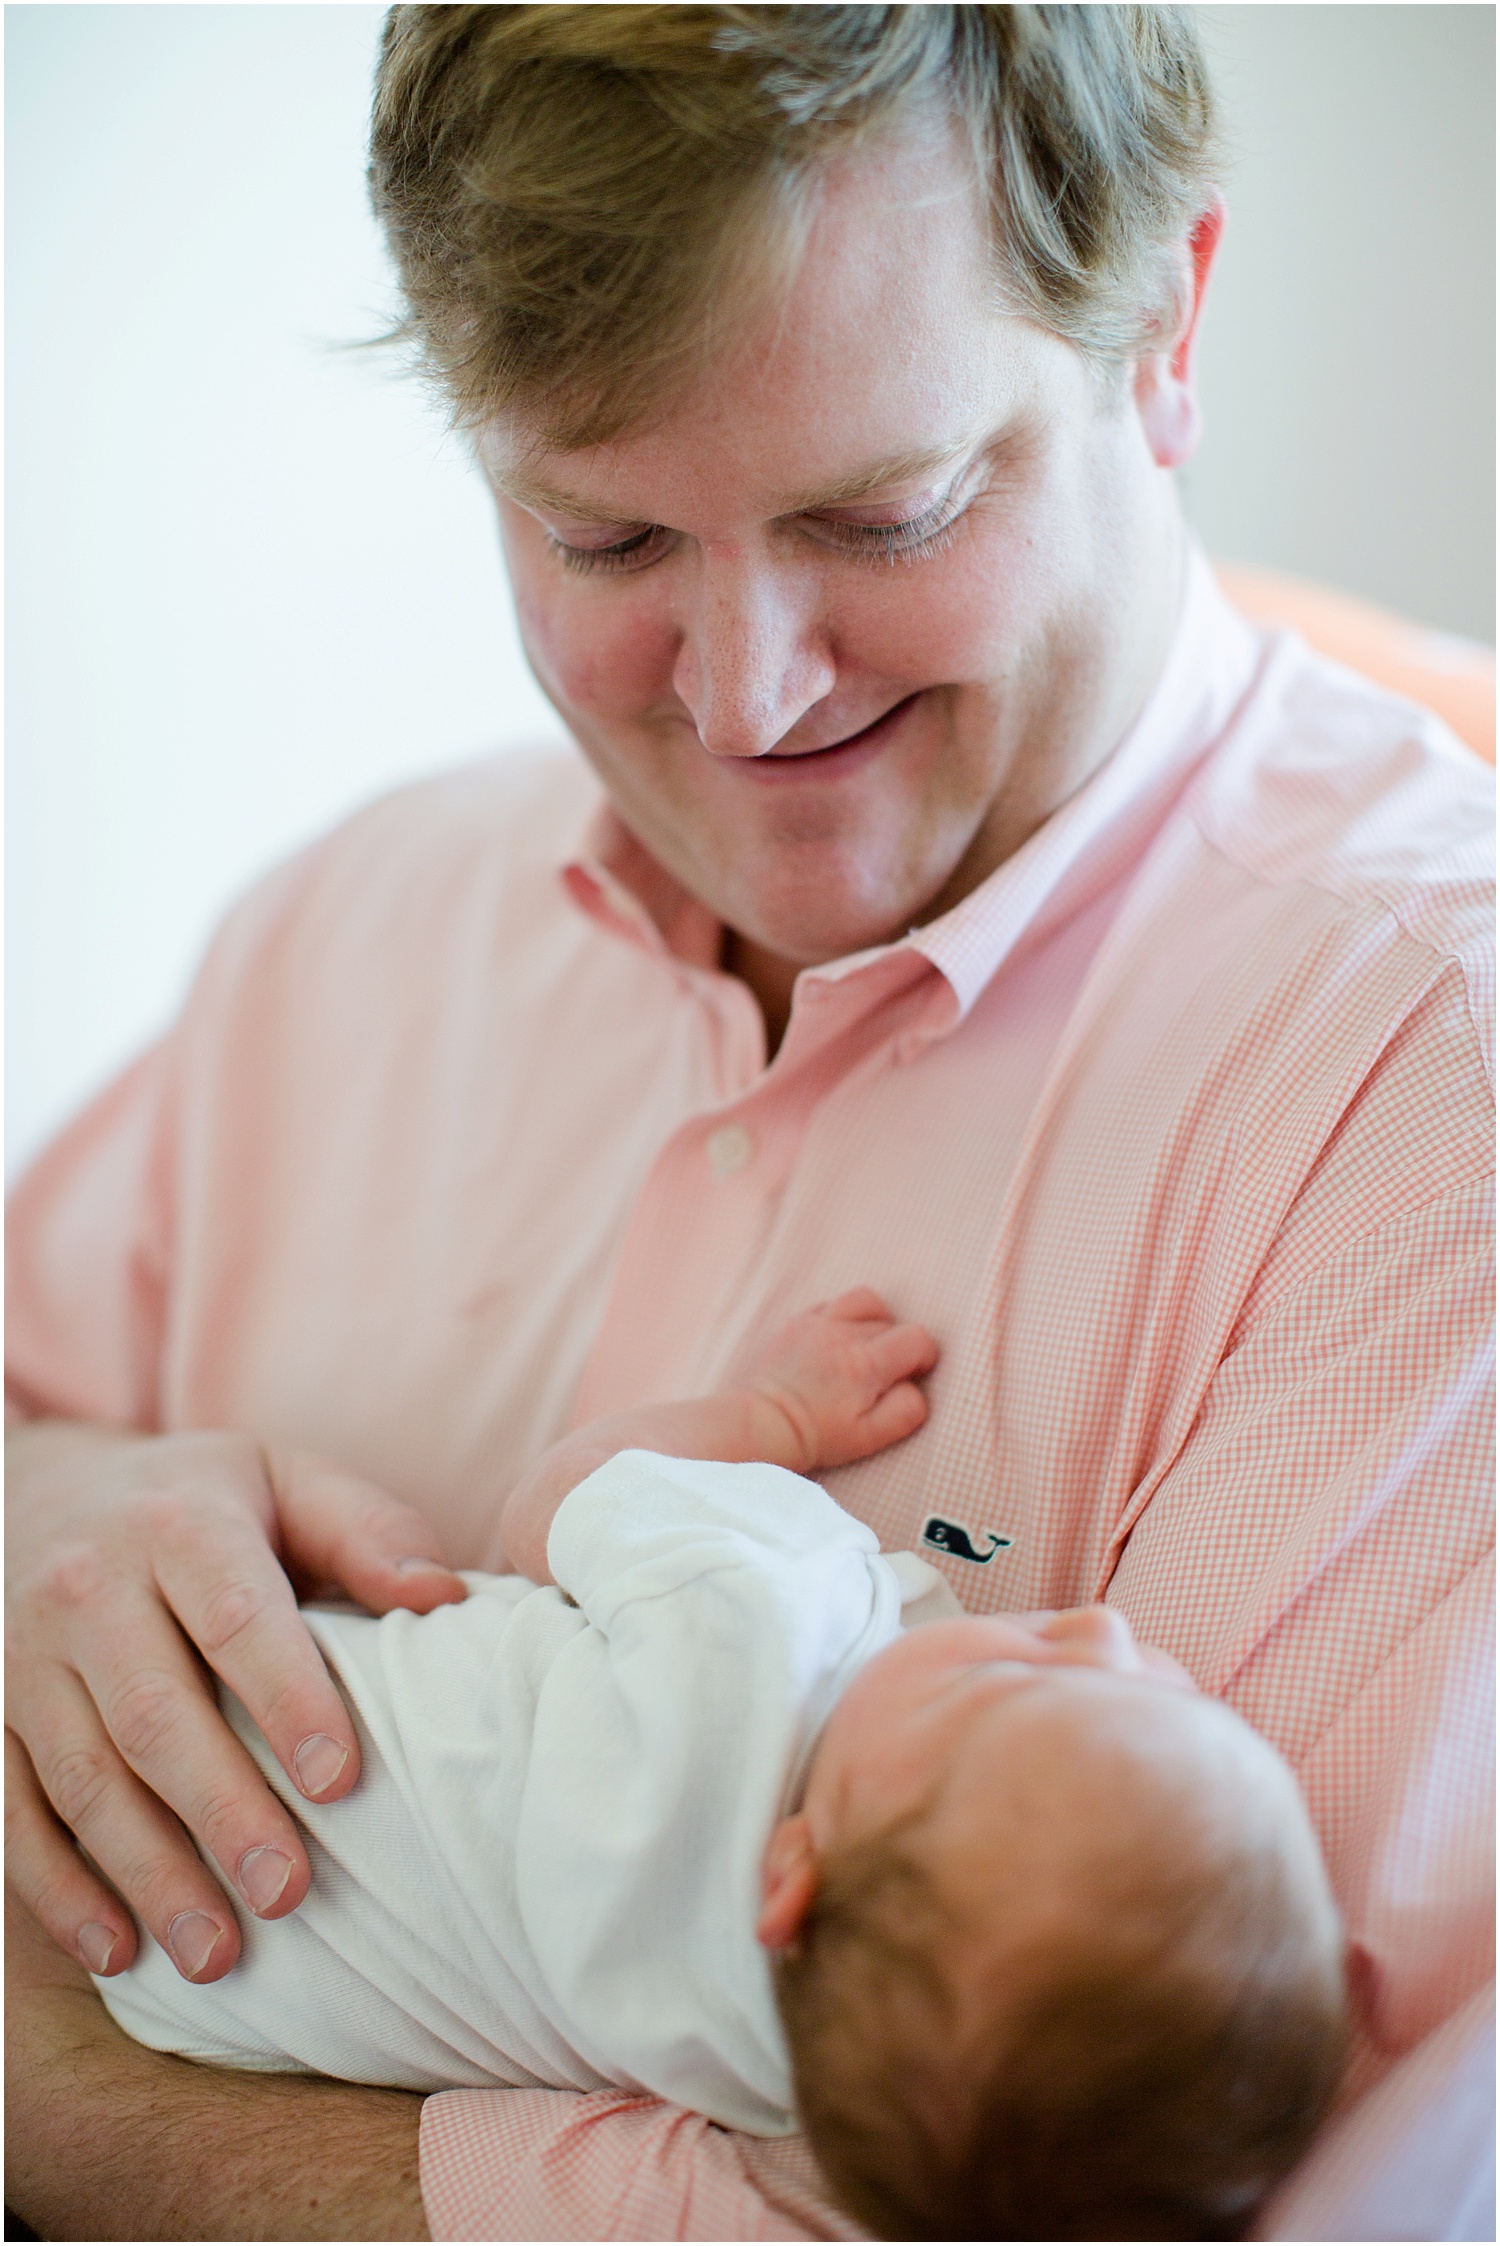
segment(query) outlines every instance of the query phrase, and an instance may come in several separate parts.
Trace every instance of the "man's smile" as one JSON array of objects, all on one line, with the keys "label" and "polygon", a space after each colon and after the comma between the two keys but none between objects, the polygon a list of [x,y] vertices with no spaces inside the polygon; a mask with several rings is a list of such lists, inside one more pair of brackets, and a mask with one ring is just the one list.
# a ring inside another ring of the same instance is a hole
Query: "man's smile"
[{"label": "man's smile", "polygon": [[861,770],[890,745],[927,690],[923,689],[906,696],[860,730],[821,747],[805,749],[772,748],[758,756],[718,757],[714,760],[752,783],[775,785],[845,777]]}]

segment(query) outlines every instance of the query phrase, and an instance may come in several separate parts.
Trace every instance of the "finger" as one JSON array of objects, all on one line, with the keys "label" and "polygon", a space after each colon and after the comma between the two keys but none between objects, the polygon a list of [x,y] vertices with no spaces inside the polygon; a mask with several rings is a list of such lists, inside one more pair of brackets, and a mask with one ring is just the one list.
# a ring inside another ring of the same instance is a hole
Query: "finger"
[{"label": "finger", "polygon": [[288,1561],[311,1576],[336,1583],[373,1612],[384,1613],[399,1606],[422,1614],[467,1596],[461,1578],[445,1563],[435,1531],[423,1515],[359,1477],[307,1453],[271,1454],[267,1458]]},{"label": "finger", "polygon": [[882,1297],[872,1288],[861,1286],[847,1291],[834,1299],[817,1307],[822,1313],[853,1321],[889,1321],[892,1314]]},{"label": "finger", "polygon": [[893,1382],[920,1377],[931,1371],[938,1359],[939,1349],[931,1335],[921,1326],[908,1324],[894,1327],[870,1341],[868,1345],[870,1365],[876,1377],[884,1382]]},{"label": "finger", "polygon": [[886,1391],[861,1422],[867,1431],[871,1451],[902,1440],[917,1431],[927,1420],[929,1407],[922,1390],[909,1382],[901,1382]]},{"label": "finger", "polygon": [[[198,1908],[211,1904],[210,1915],[232,1926],[222,1895],[180,1829],[184,1825],[219,1866],[250,1912],[267,1919],[285,1916],[303,1901],[311,1870],[297,1827],[226,1723],[202,1674],[178,1639],[175,1665],[133,1667],[116,1687],[111,1676],[62,1673],[25,1740],[53,1807],[107,1877],[157,1934],[186,1903],[179,1886],[188,1879]],[[167,1902],[153,1898],[167,1868],[175,1868]]]},{"label": "finger", "polygon": [[242,1945],[233,1909],[170,1810],[130,1772],[104,1731],[100,1715],[78,1679],[69,1676],[61,1687],[54,1681],[45,1705],[57,1728],[26,1742],[37,1779],[58,1818],[76,1837],[113,1888],[125,1898],[186,1979],[206,1983],[217,1979],[233,1965]]},{"label": "finger", "polygon": [[5,1843],[7,1883],[57,1946],[92,1973],[112,1976],[133,1963],[138,1944],[134,1923],[116,1896],[90,1871],[50,1807],[21,1740],[8,1728],[5,1737]]},{"label": "finger", "polygon": [[[359,1776],[359,1745],[347,1710],[297,1609],[292,1588],[256,1522],[187,1505],[182,1504],[155,1544],[155,1584],[182,1631],[245,1706],[299,1792],[322,1803],[343,1797]],[[251,1812],[266,1821],[272,1799],[194,1674],[192,1706],[197,1718],[182,1744],[199,1751],[206,1743],[201,1719],[211,1718],[206,1741],[221,1741],[223,1752],[203,1755],[189,1777],[166,1769],[148,1737],[138,1749],[152,1764],[144,1769],[129,1742],[121,1741],[128,1760],[184,1817],[222,1864],[221,1848],[202,1831],[203,1804],[229,1776],[224,1755],[233,1748],[235,1770],[248,1769],[250,1777],[232,1782],[226,1807],[234,1812],[237,1836]],[[117,1591],[78,1665],[104,1707],[144,1668],[168,1679],[189,1674],[192,1665],[176,1629],[163,1635],[161,1610],[134,1606]],[[187,1711],[174,1701],[172,1707],[144,1712],[169,1722],[188,1721]],[[197,1807],[188,1808],[176,1793],[190,1790]]]}]

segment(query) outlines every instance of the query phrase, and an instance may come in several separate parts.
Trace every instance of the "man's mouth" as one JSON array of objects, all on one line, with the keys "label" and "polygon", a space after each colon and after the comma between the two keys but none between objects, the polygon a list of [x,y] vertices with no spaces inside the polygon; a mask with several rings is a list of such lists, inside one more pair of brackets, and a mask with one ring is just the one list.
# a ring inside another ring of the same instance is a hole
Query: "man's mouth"
[{"label": "man's mouth", "polygon": [[797,750],[773,749],[759,756],[733,759],[734,768],[750,780],[776,784],[841,776],[856,769],[885,749],[920,697],[916,691],[890,707],[881,716],[854,733],[818,749]]}]

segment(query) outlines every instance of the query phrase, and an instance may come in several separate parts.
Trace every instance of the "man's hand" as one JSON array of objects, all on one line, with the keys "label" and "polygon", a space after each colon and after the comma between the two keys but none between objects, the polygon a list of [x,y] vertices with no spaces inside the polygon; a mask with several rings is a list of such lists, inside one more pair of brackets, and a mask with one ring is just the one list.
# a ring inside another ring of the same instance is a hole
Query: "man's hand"
[{"label": "man's hand", "polygon": [[802,1453],[796,1470],[809,1474],[866,1457],[914,1432],[926,1421],[928,1406],[917,1381],[931,1371],[939,1355],[937,1344],[922,1326],[897,1323],[879,1294],[862,1286],[793,1319],[772,1341],[751,1378],[753,1389],[780,1407],[796,1432]]},{"label": "man's hand", "polygon": [[421,2240],[429,2236],[416,2178],[421,2097],[301,2077],[233,2073],[150,2052],[128,2040],[110,2020],[81,1971],[55,1950],[27,1914],[8,1899],[6,1934],[6,2179],[8,2203],[44,2238],[143,2239]]},{"label": "man's hand", "polygon": [[115,1973],[132,1963],[138,1939],[123,1896],[188,1979],[212,1982],[232,1966],[241,1945],[233,1911],[191,1841],[216,1861],[252,1913],[272,1919],[296,1909],[311,1875],[295,1826],[224,1722],[215,1701],[210,1669],[242,1700],[301,1793],[320,1802],[341,1798],[358,1778],[358,1747],[348,1712],[296,1610],[294,1589],[333,1585],[378,1613],[399,1605],[422,1612],[465,1595],[421,1516],[353,1476],[305,1454],[273,1459],[244,1437],[206,1433],[147,1439],[58,1423],[22,1428],[7,1444],[6,1854],[8,1883],[60,1947],[95,1973]]}]

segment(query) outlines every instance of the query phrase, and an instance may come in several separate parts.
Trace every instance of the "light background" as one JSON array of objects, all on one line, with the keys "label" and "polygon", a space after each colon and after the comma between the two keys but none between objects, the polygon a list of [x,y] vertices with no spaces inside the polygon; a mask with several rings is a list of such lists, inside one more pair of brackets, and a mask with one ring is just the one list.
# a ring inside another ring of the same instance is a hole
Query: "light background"
[{"label": "light background", "polygon": [[[169,1018],[208,932],[228,901],[264,868],[370,795],[420,773],[558,729],[521,659],[485,498],[435,411],[377,356],[339,348],[378,331],[392,304],[387,268],[362,192],[364,115],[380,9],[364,6],[19,6],[6,8],[8,305],[8,1164],[13,1171],[78,1103]],[[1211,552],[1319,577],[1448,630],[1492,637],[1493,11],[1489,6],[1269,6],[1200,8],[1227,115],[1231,224],[1202,353],[1208,438],[1184,488]]]}]

